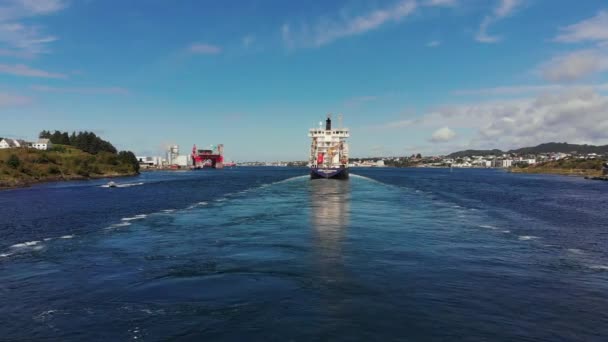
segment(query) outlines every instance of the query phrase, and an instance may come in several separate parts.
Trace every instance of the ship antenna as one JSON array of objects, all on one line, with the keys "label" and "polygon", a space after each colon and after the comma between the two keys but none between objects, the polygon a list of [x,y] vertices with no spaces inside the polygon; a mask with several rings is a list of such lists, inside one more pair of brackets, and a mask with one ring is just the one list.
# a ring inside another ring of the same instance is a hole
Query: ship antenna
[{"label": "ship antenna", "polygon": [[342,114],[338,114],[337,119],[338,117],[338,128],[341,129],[343,128],[343,124],[342,123],[343,119],[343,115]]}]

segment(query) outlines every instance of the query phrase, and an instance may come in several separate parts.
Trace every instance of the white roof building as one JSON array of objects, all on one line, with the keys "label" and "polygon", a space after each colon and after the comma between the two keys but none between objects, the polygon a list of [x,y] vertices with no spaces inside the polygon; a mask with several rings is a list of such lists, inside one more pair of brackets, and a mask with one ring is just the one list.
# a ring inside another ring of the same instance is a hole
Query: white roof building
[{"label": "white roof building", "polygon": [[51,148],[52,146],[52,144],[49,139],[44,138],[40,138],[36,143],[32,144],[32,147],[39,150],[47,150]]},{"label": "white roof building", "polygon": [[18,139],[11,139],[5,138],[0,141],[0,149],[15,148],[23,147],[27,147],[30,145],[26,141]]}]

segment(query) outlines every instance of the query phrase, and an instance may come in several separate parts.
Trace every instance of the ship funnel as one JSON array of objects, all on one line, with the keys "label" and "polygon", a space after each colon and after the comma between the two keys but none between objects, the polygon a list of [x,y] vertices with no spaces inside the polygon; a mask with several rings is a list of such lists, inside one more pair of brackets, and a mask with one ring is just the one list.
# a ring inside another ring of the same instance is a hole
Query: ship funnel
[{"label": "ship funnel", "polygon": [[326,120],[326,130],[331,130],[331,117],[329,114]]}]

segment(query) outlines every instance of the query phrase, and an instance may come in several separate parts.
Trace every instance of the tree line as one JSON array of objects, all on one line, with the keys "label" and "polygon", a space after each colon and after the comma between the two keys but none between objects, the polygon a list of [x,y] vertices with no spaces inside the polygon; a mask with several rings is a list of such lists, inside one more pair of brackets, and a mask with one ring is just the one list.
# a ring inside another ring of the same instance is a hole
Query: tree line
[{"label": "tree line", "polygon": [[77,133],[73,131],[70,135],[68,132],[55,131],[52,133],[49,131],[44,130],[39,134],[39,138],[45,138],[50,140],[54,144],[69,145],[77,148],[81,150],[92,154],[96,154],[103,151],[116,154],[117,150],[111,143],[100,138],[95,133],[86,131]]},{"label": "tree line", "polygon": [[53,133],[44,129],[39,135],[39,138],[44,138],[49,139],[51,143],[61,145],[69,145],[88,153],[95,155],[101,152],[106,152],[117,155],[118,160],[119,162],[132,165],[135,171],[139,173],[139,162],[133,152],[129,151],[122,151],[118,152],[116,148],[109,142],[97,136],[95,133],[86,131],[82,132],[72,132],[71,134],[55,130]]}]

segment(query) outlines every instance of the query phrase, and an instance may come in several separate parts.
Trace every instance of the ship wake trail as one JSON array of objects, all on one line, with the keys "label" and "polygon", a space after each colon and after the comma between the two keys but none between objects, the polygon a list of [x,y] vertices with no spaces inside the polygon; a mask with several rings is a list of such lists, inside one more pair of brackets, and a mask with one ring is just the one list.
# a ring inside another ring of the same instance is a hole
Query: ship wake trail
[{"label": "ship wake trail", "polygon": [[350,173],[352,174],[350,174],[351,177],[360,179],[376,183],[389,186],[393,186],[394,185],[384,183],[375,179],[364,176],[359,175]]}]

